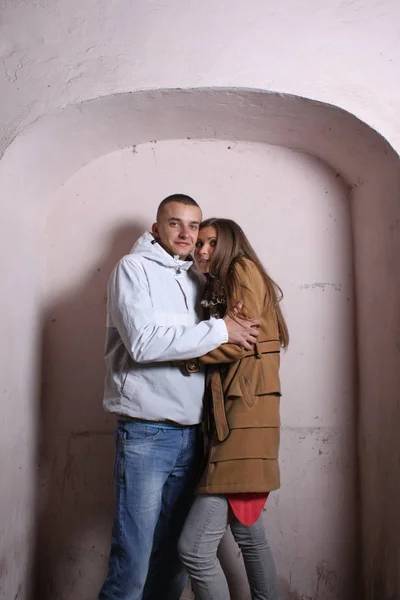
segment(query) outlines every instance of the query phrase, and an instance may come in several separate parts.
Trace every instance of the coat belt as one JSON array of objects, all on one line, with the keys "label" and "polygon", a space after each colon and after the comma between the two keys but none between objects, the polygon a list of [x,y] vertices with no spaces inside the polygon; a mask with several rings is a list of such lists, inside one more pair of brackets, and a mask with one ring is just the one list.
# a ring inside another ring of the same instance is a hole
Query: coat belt
[{"label": "coat belt", "polygon": [[[223,384],[220,371],[218,370],[214,371],[211,378],[211,389],[214,415],[217,437],[220,442],[224,441],[229,435],[230,432],[225,410],[225,406]],[[249,351],[241,357],[241,359],[254,356],[258,359],[261,359],[263,354],[266,354],[280,352],[280,340],[268,340],[263,342],[258,342],[255,344],[255,348]]]}]

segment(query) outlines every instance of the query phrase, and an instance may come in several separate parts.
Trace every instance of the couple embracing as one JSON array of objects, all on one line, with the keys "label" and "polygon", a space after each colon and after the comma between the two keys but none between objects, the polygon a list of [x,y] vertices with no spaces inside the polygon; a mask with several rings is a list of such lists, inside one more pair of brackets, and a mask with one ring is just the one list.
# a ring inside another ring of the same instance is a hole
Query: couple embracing
[{"label": "couple embracing", "polygon": [[175,194],[164,199],[159,206],[152,230],[139,239],[130,254],[121,259],[110,276],[108,288],[107,335],[105,353],[107,367],[104,408],[117,416],[116,449],[114,476],[116,511],[112,533],[108,574],[99,595],[99,600],[179,600],[189,572],[196,600],[229,600],[228,586],[217,557],[219,543],[229,525],[241,550],[253,600],[279,600],[275,569],[261,514],[269,492],[280,487],[278,466],[280,381],[279,376],[280,348],[288,346],[288,330],[280,308],[281,290],[268,275],[242,230],[233,220],[216,218],[203,221],[199,205],[190,196]]}]

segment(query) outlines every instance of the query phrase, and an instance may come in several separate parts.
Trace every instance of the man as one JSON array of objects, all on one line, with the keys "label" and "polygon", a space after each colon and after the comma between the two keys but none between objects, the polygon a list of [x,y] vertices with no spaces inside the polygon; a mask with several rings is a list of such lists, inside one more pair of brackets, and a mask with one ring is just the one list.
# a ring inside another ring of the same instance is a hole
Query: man
[{"label": "man", "polygon": [[119,262],[111,275],[108,288],[108,318],[105,356],[107,367],[104,402],[105,409],[118,416],[115,473],[116,513],[113,529],[108,574],[98,600],[179,600],[187,577],[177,556],[177,541],[190,506],[202,456],[200,427],[204,386],[204,374],[192,356],[200,356],[227,342],[239,344],[249,349],[256,339],[258,320],[246,321],[232,319],[201,321],[201,278],[187,258],[196,244],[202,213],[197,203],[187,195],[172,195],[161,202],[151,234],[146,232],[136,243],[131,253]]}]

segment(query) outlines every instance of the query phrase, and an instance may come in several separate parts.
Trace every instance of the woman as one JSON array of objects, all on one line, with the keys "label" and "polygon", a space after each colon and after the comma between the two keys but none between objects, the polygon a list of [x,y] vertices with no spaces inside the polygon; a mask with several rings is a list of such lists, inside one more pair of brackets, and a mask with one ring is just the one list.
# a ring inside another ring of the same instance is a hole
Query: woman
[{"label": "woman", "polygon": [[207,463],[198,488],[196,497],[179,542],[180,555],[191,577],[196,600],[228,600],[230,596],[226,580],[217,557],[218,546],[229,524],[236,541],[241,549],[253,600],[278,600],[278,594],[274,562],[267,542],[261,513],[269,492],[279,487],[279,469],[278,465],[280,381],[279,377],[280,347],[287,347],[289,339],[287,327],[279,306],[282,295],[280,288],[268,276],[243,232],[235,222],[227,219],[208,219],[201,224],[195,255],[196,266],[207,278],[203,303],[211,316],[223,317],[226,311],[235,312],[240,305],[240,317],[261,317],[260,334],[253,350],[249,351],[232,344],[225,344],[199,359],[210,367],[206,397],[205,424],[208,440]]}]

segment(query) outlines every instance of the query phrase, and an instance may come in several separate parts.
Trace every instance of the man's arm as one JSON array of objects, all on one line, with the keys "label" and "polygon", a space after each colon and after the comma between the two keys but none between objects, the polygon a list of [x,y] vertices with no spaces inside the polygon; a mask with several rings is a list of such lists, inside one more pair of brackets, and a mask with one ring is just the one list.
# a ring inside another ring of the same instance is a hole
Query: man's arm
[{"label": "man's arm", "polygon": [[230,325],[231,336],[223,320],[211,319],[192,326],[175,325],[171,326],[159,326],[154,321],[154,313],[145,275],[140,265],[126,258],[118,263],[111,275],[108,287],[108,302],[109,326],[116,327],[125,346],[134,360],[140,363],[159,362],[189,359],[209,352],[228,340],[233,340],[237,343],[245,343],[253,338],[248,326]]}]

